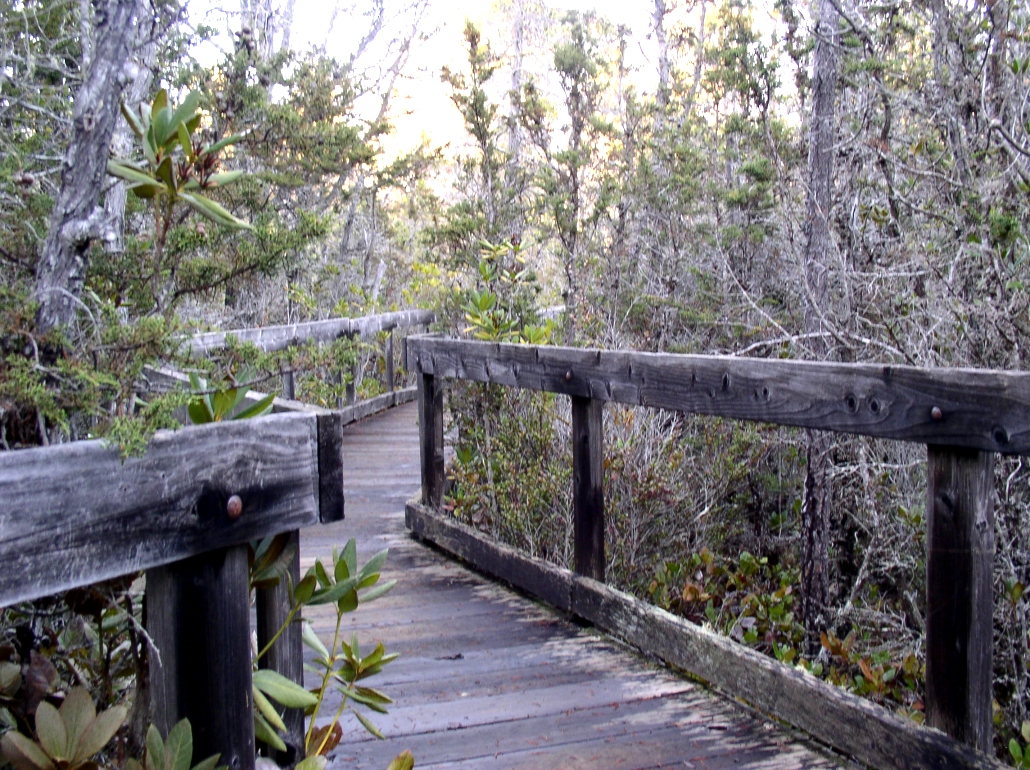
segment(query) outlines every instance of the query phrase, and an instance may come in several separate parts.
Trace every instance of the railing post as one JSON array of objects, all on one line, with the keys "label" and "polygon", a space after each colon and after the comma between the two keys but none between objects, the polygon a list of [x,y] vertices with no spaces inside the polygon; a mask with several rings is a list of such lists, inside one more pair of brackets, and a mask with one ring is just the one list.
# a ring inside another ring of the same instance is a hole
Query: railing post
[{"label": "railing post", "polygon": [[573,488],[574,532],[574,567],[576,573],[604,582],[605,577],[604,505],[603,488],[603,444],[602,401],[585,397],[572,396]]},{"label": "railing post", "polygon": [[284,398],[290,400],[295,400],[296,395],[295,388],[295,379],[293,371],[288,371],[283,373],[282,377],[283,395]]},{"label": "railing post", "polygon": [[445,479],[443,417],[443,391],[441,378],[418,371],[418,400],[422,491],[422,503],[438,507],[442,504]]},{"label": "railing post", "polygon": [[[297,683],[303,683],[303,653],[302,632],[299,616],[286,629],[258,662],[259,668],[272,670]],[[287,620],[291,608],[288,588],[285,580],[280,580],[276,587],[256,590],[257,645],[259,650],[263,649]],[[304,730],[304,709],[286,708],[282,716],[287,729],[284,741],[288,748],[288,752],[275,752],[271,755],[281,766],[292,765],[303,756]],[[293,555],[287,571],[295,587],[300,581],[300,533],[296,530],[289,533],[284,550],[293,550]]]},{"label": "railing post", "polygon": [[926,715],[928,724],[991,755],[992,751],[993,672],[992,665],[993,622],[992,574],[995,545],[993,500],[994,490],[994,453],[930,445],[928,449],[928,502]]},{"label": "railing post", "polygon": [[384,354],[385,360],[385,367],[386,387],[388,392],[393,392],[395,389],[395,379],[393,341],[393,330],[391,329],[388,334],[385,344]]},{"label": "railing post", "polygon": [[164,735],[180,718],[189,718],[193,730],[194,757],[204,758],[216,752],[221,754],[220,762],[232,770],[254,770],[254,738],[252,709],[249,598],[249,570],[246,544],[202,554],[146,572],[147,629],[160,653],[160,662],[151,654],[150,667],[155,723]]}]

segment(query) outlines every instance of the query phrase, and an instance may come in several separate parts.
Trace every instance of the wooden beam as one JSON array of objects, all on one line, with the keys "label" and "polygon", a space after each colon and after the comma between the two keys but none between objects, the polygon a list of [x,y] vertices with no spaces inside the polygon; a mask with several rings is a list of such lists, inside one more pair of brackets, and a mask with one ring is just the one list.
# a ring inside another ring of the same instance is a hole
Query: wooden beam
[{"label": "wooden beam", "polygon": [[391,329],[386,339],[384,347],[385,370],[386,388],[388,392],[393,392],[395,388],[394,348],[393,341],[393,332]]},{"label": "wooden beam", "polygon": [[418,374],[418,399],[422,491],[423,503],[438,507],[442,504],[445,480],[443,420],[443,389],[441,379],[430,375]]},{"label": "wooden beam", "polygon": [[605,578],[605,526],[603,484],[603,426],[602,419],[603,401],[575,396],[571,398],[573,473],[574,550],[575,573],[603,582]]},{"label": "wooden beam", "polygon": [[921,726],[886,709],[808,674],[606,585],[518,552],[413,500],[406,505],[406,520],[412,532],[484,571],[593,623],[599,628],[701,679],[763,712],[791,724],[871,767],[901,770],[912,768],[980,768],[984,770],[1002,770],[1004,764],[938,731]]},{"label": "wooden beam", "polygon": [[192,727],[194,758],[201,758],[220,753],[220,763],[237,770],[254,770],[254,738],[252,709],[249,610],[249,574],[247,546],[241,545],[212,551],[147,571],[147,631],[160,652],[160,661],[151,653],[150,672],[155,723],[164,735],[181,718],[189,718]]},{"label": "wooden beam", "polygon": [[809,428],[1015,454],[1030,454],[1030,372],[960,369],[930,369],[909,367],[593,350],[420,337],[408,339],[409,355],[425,374],[522,387],[627,404]]},{"label": "wooden beam", "polygon": [[994,454],[928,446],[928,504],[926,712],[927,723],[983,751],[991,752],[993,740],[992,712],[993,692],[992,648],[993,644],[993,559],[995,547],[994,511]]},{"label": "wooden beam", "polygon": [[[299,684],[303,684],[303,653],[302,630],[298,616],[270,647],[268,653],[258,661],[259,668],[272,670]],[[263,649],[285,623],[291,608],[288,588],[285,579],[273,588],[256,590],[256,613],[258,650]],[[283,740],[287,746],[287,752],[273,752],[272,757],[283,767],[294,764],[303,754],[304,730],[304,709],[286,708],[282,716],[287,729]],[[286,548],[294,550],[288,571],[294,587],[301,581],[299,530],[290,533]]]},{"label": "wooden beam", "polygon": [[358,335],[364,337],[395,328],[426,325],[435,322],[435,315],[432,311],[410,310],[355,318],[342,318],[293,324],[197,334],[183,342],[193,355],[200,356],[225,346],[228,337],[232,336],[240,342],[250,343],[267,352],[303,344],[308,341],[330,342],[341,337]]},{"label": "wooden beam", "polygon": [[[207,551],[314,524],[319,516],[319,464],[316,417],[309,414],[282,414],[252,420],[224,422],[157,433],[144,456],[121,460],[117,450],[99,441],[74,442],[58,446],[0,453],[0,563],[0,607],[175,561]],[[234,494],[242,499],[242,515],[233,520],[227,514],[227,501]]]},{"label": "wooden beam", "polygon": [[343,482],[343,427],[346,421],[343,414],[337,412],[329,414],[317,416],[319,479],[319,520],[323,523],[342,521],[345,516],[345,504]]}]

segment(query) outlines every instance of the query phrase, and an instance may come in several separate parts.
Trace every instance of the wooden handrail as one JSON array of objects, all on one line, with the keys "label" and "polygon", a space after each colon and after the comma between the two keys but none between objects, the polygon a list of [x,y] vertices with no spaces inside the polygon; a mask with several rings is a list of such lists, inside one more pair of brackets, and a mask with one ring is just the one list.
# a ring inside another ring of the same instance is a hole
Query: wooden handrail
[{"label": "wooden handrail", "polygon": [[[573,459],[574,573],[603,581],[604,562],[603,438],[602,407],[611,402],[927,444],[928,468],[927,513],[927,723],[988,755],[992,750],[992,577],[994,546],[994,453],[1030,454],[1030,372],[829,363],[518,345],[423,336],[407,339],[407,354],[418,379],[422,452],[422,504],[440,508],[444,491],[443,379],[455,378],[558,393],[571,397]],[[797,704],[784,704],[776,716],[798,723]],[[731,692],[747,700],[747,691]],[[833,734],[819,736],[833,743]]]}]

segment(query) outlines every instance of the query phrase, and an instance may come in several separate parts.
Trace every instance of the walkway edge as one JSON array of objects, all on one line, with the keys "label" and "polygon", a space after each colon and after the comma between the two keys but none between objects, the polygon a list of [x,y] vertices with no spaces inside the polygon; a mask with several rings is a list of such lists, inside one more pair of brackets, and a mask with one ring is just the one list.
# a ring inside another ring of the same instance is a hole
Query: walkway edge
[{"label": "walkway edge", "polygon": [[417,537],[431,543],[492,576],[502,580],[562,610],[573,613],[606,632],[704,680],[716,688],[798,728],[838,750],[876,768],[970,768],[997,770],[1006,766],[940,732],[903,719],[884,708],[824,682],[802,670],[784,664],[615,589],[515,550],[413,500],[406,505],[405,519],[408,529]]}]

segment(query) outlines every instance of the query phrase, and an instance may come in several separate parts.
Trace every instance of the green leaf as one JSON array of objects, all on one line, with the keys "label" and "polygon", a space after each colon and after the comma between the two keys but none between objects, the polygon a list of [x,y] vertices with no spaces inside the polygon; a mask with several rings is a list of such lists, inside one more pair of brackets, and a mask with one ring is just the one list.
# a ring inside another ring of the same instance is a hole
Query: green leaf
[{"label": "green leaf", "polygon": [[244,138],[245,134],[234,134],[219,141],[208,147],[204,148],[201,154],[204,155],[208,155],[213,154],[226,147],[239,141]]},{"label": "green leaf", "polygon": [[37,708],[35,719],[37,733],[40,746],[51,757],[56,760],[67,760],[69,757],[67,729],[57,709],[48,702],[42,701]]},{"label": "green leaf", "polygon": [[307,757],[299,763],[296,766],[294,770],[324,770],[327,763],[327,758],[321,754]]},{"label": "green leaf", "polygon": [[[217,762],[220,757],[220,753],[216,753],[196,764],[191,770],[216,770]],[[227,770],[227,766],[222,766],[223,770]]]},{"label": "green leaf", "polygon": [[165,157],[156,170],[155,173],[159,180],[163,182],[170,193],[174,193],[176,190],[172,166],[172,159],[169,157]]},{"label": "green leaf", "polygon": [[218,421],[231,411],[235,400],[237,390],[236,388],[227,391],[219,390],[212,394],[212,401],[215,420]]},{"label": "green leaf", "polygon": [[311,649],[320,655],[322,659],[328,661],[329,657],[329,653],[327,649],[314,631],[310,623],[304,622],[302,626],[302,641]]},{"label": "green leaf", "polygon": [[194,159],[194,156],[191,137],[189,132],[185,125],[180,123],[178,127],[178,140],[187,158],[191,163]]},{"label": "green leaf", "polygon": [[155,113],[162,109],[166,108],[168,105],[168,94],[166,89],[161,88],[155,96],[151,104],[151,114]]},{"label": "green leaf", "polygon": [[261,714],[269,723],[274,728],[279,731],[285,731],[286,727],[280,716],[270,702],[262,693],[258,687],[254,684],[252,691],[255,705]]},{"label": "green leaf", "polygon": [[279,751],[286,751],[287,748],[281,739],[264,718],[260,714],[255,712],[254,715],[254,730],[256,739],[265,743]]},{"label": "green leaf", "polygon": [[324,588],[328,588],[333,584],[329,579],[324,566],[320,559],[314,563],[314,573],[320,585]]},{"label": "green leaf", "polygon": [[176,129],[192,119],[196,114],[203,96],[201,92],[197,90],[193,90],[185,97],[173,114],[170,121],[171,127]]},{"label": "green leaf", "polygon": [[138,139],[143,139],[146,129],[138,114],[134,110],[128,108],[123,101],[120,105],[122,114],[125,118],[131,129]]},{"label": "green leaf", "polygon": [[179,196],[199,213],[212,221],[223,226],[238,229],[254,229],[251,225],[235,217],[219,204],[198,194],[182,192]]},{"label": "green leaf", "polygon": [[214,421],[214,416],[209,410],[207,406],[206,400],[200,397],[196,397],[189,402],[188,409],[188,413],[191,420],[194,424],[206,424]]},{"label": "green leaf", "polygon": [[339,582],[329,588],[314,593],[310,600],[310,604],[314,605],[334,603],[351,591],[356,588],[356,581],[352,578]]},{"label": "green leaf", "polygon": [[99,714],[90,724],[80,738],[74,752],[74,759],[80,761],[90,758],[99,753],[114,736],[126,718],[127,710],[124,706],[114,706]]},{"label": "green leaf", "polygon": [[366,730],[377,738],[382,740],[384,737],[371,721],[357,710],[353,708],[353,712],[359,721]]},{"label": "green leaf", "polygon": [[269,394],[245,409],[234,416],[233,419],[237,420],[263,416],[269,413],[272,409],[275,396],[274,394]]},{"label": "green leaf", "polygon": [[222,172],[211,175],[207,180],[207,186],[213,186],[218,187],[230,184],[243,176],[244,172],[240,170],[233,170],[235,171]]},{"label": "green leaf", "polygon": [[406,750],[392,760],[387,770],[413,770],[415,762],[414,763],[414,758],[410,750]]},{"label": "green leaf", "polygon": [[364,565],[359,574],[358,581],[362,581],[374,573],[379,572],[386,561],[390,549],[385,549],[376,554]]},{"label": "green leaf", "polygon": [[[75,687],[69,691],[58,712],[67,732],[67,744],[68,759],[75,759],[80,740],[86,730],[96,717],[96,711],[91,695],[84,687]],[[91,758],[92,754],[78,757],[79,762],[84,761]]]},{"label": "green leaf", "polygon": [[300,685],[278,673],[267,669],[261,669],[253,673],[253,685],[284,706],[291,708],[305,708],[318,702],[317,696],[309,692]]},{"label": "green leaf", "polygon": [[348,576],[357,574],[357,558],[356,541],[352,537],[345,545],[341,558],[346,562],[348,570]]},{"label": "green leaf", "polygon": [[37,743],[14,730],[10,730],[0,737],[0,753],[5,761],[9,762],[19,770],[56,770],[55,765]]},{"label": "green leaf", "polygon": [[179,722],[169,731],[165,744],[166,770],[190,770],[193,750],[193,742],[191,725],[188,720],[184,719]]},{"label": "green leaf", "polygon": [[341,613],[349,613],[355,611],[359,604],[359,600],[356,588],[355,588],[340,598],[337,603],[338,608]]},{"label": "green leaf", "polygon": [[1009,741],[1008,747],[1011,755],[1017,764],[1021,763],[1023,756],[1023,752],[1017,741],[1014,738]]},{"label": "green leaf", "polygon": [[165,753],[164,744],[160,734],[155,726],[151,725],[148,730],[146,738],[146,766],[147,770],[167,770],[165,762]]},{"label": "green leaf", "polygon": [[1027,743],[1030,743],[1030,721],[1023,721],[1021,728],[1021,734],[1024,739]]},{"label": "green leaf", "polygon": [[295,600],[296,604],[304,605],[310,601],[317,583],[316,578],[310,573],[300,581],[295,590]]},{"label": "green leaf", "polygon": [[109,160],[107,166],[108,173],[126,181],[136,184],[147,185],[153,185],[157,183],[156,179],[148,174],[143,170],[126,162],[115,160]]},{"label": "green leaf", "polygon": [[395,580],[391,580],[384,583],[380,584],[361,594],[359,598],[361,602],[370,602],[383,596],[395,587],[398,582]]}]

